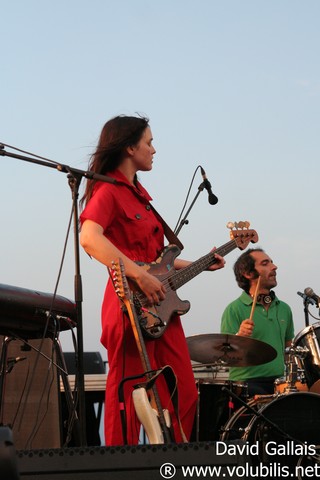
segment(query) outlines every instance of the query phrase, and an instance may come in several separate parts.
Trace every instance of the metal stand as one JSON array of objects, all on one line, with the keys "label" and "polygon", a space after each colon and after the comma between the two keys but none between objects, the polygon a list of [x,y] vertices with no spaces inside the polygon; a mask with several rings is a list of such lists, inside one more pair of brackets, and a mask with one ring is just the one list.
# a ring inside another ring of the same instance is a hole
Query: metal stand
[{"label": "metal stand", "polygon": [[72,192],[74,223],[74,242],[75,264],[75,298],[77,314],[77,346],[78,378],[79,412],[80,422],[80,442],[82,446],[86,445],[85,401],[83,360],[83,334],[82,311],[82,290],[80,270],[79,242],[78,197],[78,192],[82,177],[98,180],[109,183],[116,183],[115,179],[89,171],[84,171],[46,159],[41,160],[24,156],[6,152],[4,144],[0,144],[0,155],[12,157],[21,160],[55,169],[62,173],[67,173],[69,182]]},{"label": "metal stand", "polygon": [[304,301],[304,311],[305,321],[305,325],[306,327],[309,326],[309,316],[308,307],[309,301],[308,303],[308,299],[307,297]]},{"label": "metal stand", "polygon": [[198,191],[193,200],[190,206],[185,215],[181,221],[179,225],[175,230],[174,233],[178,236],[183,226],[188,224],[189,222],[187,219],[187,218],[197,199],[200,194],[204,189],[205,188],[205,184],[203,181],[198,188]]},{"label": "metal stand", "polygon": [[297,384],[299,380],[299,365],[300,367],[300,371],[304,372],[303,365],[303,360],[307,355],[309,350],[305,347],[291,346],[286,348],[285,353],[289,356],[285,366],[286,376],[285,378],[287,385],[284,390],[284,393],[293,393],[298,391]]}]

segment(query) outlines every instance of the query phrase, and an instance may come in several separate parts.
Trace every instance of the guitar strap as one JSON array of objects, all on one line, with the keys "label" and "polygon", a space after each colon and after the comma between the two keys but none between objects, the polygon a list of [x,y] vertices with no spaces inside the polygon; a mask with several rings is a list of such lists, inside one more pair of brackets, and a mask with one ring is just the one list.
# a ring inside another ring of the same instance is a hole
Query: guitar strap
[{"label": "guitar strap", "polygon": [[178,423],[182,438],[184,443],[189,443],[184,432],[180,419],[178,406],[179,406],[178,398],[177,379],[175,374],[171,366],[167,365],[160,369],[147,381],[134,386],[134,388],[144,388],[147,390],[151,389],[159,376],[163,374],[165,378],[170,394],[171,401],[174,408],[175,415]]},{"label": "guitar strap", "polygon": [[172,230],[153,206],[154,205],[149,204],[151,208],[155,214],[162,224],[164,231],[166,237],[170,244],[178,245],[177,246],[181,249],[179,250],[183,250],[184,246]]}]

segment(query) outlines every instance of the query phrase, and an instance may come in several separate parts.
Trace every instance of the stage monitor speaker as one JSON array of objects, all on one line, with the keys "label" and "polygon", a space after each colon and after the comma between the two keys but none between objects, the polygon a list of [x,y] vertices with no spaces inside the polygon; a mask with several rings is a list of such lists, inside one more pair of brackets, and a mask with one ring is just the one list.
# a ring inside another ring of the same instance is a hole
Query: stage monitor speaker
[{"label": "stage monitor speaker", "polygon": [[[18,452],[18,465],[21,480],[132,480],[169,479],[178,480],[188,478],[212,478],[230,480],[236,480],[251,477],[245,474],[250,463],[250,457],[240,453],[219,455],[218,456],[215,443],[200,443],[132,446],[122,447],[101,447],[70,449],[47,451]],[[190,472],[194,467],[202,467],[198,476],[194,470],[193,476]],[[234,443],[244,445],[241,441],[229,442]],[[186,468],[190,468],[189,473]]]},{"label": "stage monitor speaker", "polygon": [[[61,439],[59,399],[57,371],[50,359],[54,359],[53,348],[53,341],[47,337],[42,344],[40,339],[34,340],[29,340],[29,345],[38,349],[41,345],[41,352],[48,358],[41,355],[20,340],[12,340],[7,343],[7,367],[10,371],[5,375],[3,401],[1,407],[2,416],[1,423],[11,428],[13,435],[16,450],[27,449],[60,448],[62,446]],[[3,347],[3,337],[0,337],[0,351]]]},{"label": "stage monitor speaker", "polygon": [[[86,445],[93,446],[101,446],[100,429],[100,425],[105,396],[105,389],[97,391],[92,389],[92,384],[88,390],[86,386],[88,377],[91,375],[98,375],[105,376],[105,365],[99,352],[83,352],[83,361],[85,380],[85,397],[86,419]],[[76,375],[77,371],[77,366],[76,357],[74,352],[65,352],[64,357],[68,373],[71,375]],[[63,432],[63,438],[65,441],[66,435],[64,426],[66,422],[67,414],[67,407],[63,393],[61,396],[62,416],[63,422],[62,426]],[[75,440],[72,436],[67,446],[72,447],[76,445]]]}]

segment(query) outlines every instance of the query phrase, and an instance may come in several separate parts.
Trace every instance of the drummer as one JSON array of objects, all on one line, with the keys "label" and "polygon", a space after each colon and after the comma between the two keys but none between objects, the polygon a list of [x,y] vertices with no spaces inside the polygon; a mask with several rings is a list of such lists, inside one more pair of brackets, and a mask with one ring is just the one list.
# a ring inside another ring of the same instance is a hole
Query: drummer
[{"label": "drummer", "polygon": [[285,362],[285,347],[290,346],[294,333],[293,321],[291,308],[284,302],[279,300],[272,289],[278,285],[276,275],[277,267],[269,256],[260,248],[246,250],[234,264],[235,277],[239,287],[243,290],[242,294],[227,306],[222,316],[221,325],[221,332],[248,337],[262,341],[272,346],[277,352],[276,358],[270,362],[255,366],[239,367],[230,367],[229,380],[247,382],[249,396],[270,394],[274,393],[274,380],[284,376]]}]

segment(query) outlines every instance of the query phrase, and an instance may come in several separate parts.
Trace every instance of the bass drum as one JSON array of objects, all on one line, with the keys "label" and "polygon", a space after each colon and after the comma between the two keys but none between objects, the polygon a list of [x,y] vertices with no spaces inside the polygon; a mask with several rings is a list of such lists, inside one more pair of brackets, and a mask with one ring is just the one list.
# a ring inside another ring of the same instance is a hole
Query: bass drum
[{"label": "bass drum", "polygon": [[[260,396],[248,402],[248,405],[254,409],[257,413],[261,413],[266,419],[259,417],[245,407],[241,407],[226,424],[223,429],[223,433],[221,437],[222,441],[238,439],[246,441],[252,444],[260,441],[259,456],[260,461],[267,462],[287,459],[289,463],[293,462],[296,464],[298,460],[291,451],[279,454],[280,458],[273,454],[268,456],[261,445],[270,442],[278,447],[280,445],[285,446],[293,439],[299,442],[306,442],[307,445],[320,445],[320,395],[308,392],[299,392],[295,393],[286,394],[275,397],[270,395]],[[268,420],[282,430],[283,434],[266,421]]]},{"label": "bass drum", "polygon": [[[266,418],[272,422],[286,434],[297,440],[315,445],[320,445],[320,395],[307,392],[297,392],[299,393],[286,394],[277,398],[268,404],[261,407],[258,413],[262,413]],[[250,422],[245,437],[249,441],[266,441],[270,440],[280,442],[284,440],[289,440],[264,420],[258,417],[253,417]]]}]

